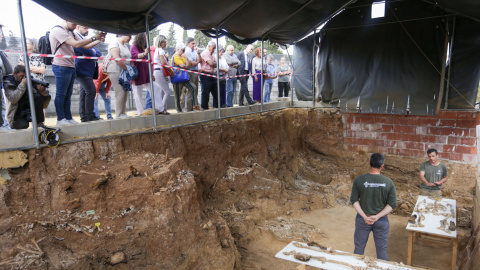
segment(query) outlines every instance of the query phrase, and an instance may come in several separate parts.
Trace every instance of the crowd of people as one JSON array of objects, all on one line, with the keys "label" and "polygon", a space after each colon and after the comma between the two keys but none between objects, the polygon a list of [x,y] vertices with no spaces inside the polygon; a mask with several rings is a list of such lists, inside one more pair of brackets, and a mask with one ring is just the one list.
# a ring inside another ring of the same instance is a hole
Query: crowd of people
[{"label": "crowd of people", "polygon": [[[234,46],[216,48],[216,43],[211,40],[201,53],[194,38],[188,37],[185,44],[181,43],[176,46],[174,54],[170,57],[165,49],[167,44],[167,38],[162,35],[155,37],[152,47],[147,47],[146,34],[141,33],[134,36],[131,47],[131,35],[117,35],[115,42],[109,44],[106,59],[102,61],[87,59],[55,57],[51,62],[56,88],[54,102],[58,126],[78,123],[73,117],[71,110],[73,87],[75,81],[80,85],[79,98],[79,112],[81,122],[86,122],[102,120],[99,113],[98,100],[103,99],[107,119],[113,119],[110,92],[112,88],[115,96],[115,118],[129,117],[126,113],[128,92],[132,90],[137,115],[159,114],[168,115],[167,103],[171,93],[169,83],[172,83],[175,102],[175,110],[179,112],[210,109],[210,95],[213,99],[213,108],[232,107],[238,79],[241,85],[237,105],[242,106],[263,102],[269,102],[274,79],[278,78],[279,97],[287,97],[290,90],[289,85],[290,70],[283,56],[276,68],[273,63],[273,55],[267,54],[267,50],[255,49],[255,56],[249,57],[254,47],[249,44],[244,51],[236,52]],[[95,46],[105,41],[105,32],[97,32],[89,37],[89,28],[65,20],[51,29],[47,40],[40,41],[49,44],[52,54],[99,57],[103,54]],[[25,59],[23,54],[11,74],[2,74],[2,78],[9,83],[4,83],[7,108],[7,123],[11,129],[28,128],[31,117],[26,118],[27,110],[30,114],[25,67]],[[45,118],[45,111],[51,98],[48,90],[41,84],[35,83],[34,88],[37,121],[41,127]],[[29,56],[30,75],[34,78],[43,81],[46,68],[44,59],[34,56]],[[150,77],[149,62],[112,60],[108,58],[139,59],[149,60],[149,55],[152,60],[153,73]],[[29,38],[26,42],[28,53],[38,53],[37,44]],[[248,88],[248,73],[253,79],[252,100]],[[220,76],[220,104],[218,104],[217,71]],[[144,89],[148,90],[144,99]],[[183,70],[203,73],[198,74]],[[236,75],[247,75],[237,78]],[[152,96],[154,100],[152,109]]]}]

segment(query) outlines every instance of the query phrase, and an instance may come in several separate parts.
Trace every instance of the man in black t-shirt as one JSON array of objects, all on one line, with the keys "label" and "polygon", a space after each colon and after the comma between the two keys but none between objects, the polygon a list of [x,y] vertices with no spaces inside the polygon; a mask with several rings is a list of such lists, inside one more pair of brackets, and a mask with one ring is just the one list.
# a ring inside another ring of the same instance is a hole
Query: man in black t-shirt
[{"label": "man in black t-shirt", "polygon": [[370,159],[370,169],[369,173],[357,177],[353,184],[350,200],[354,208],[357,212],[355,227],[354,241],[355,247],[354,254],[363,255],[365,247],[367,243],[370,232],[373,231],[374,240],[378,259],[388,260],[387,250],[389,231],[389,223],[387,215],[397,206],[397,201],[395,185],[391,179],[380,174],[384,166],[385,157],[378,153],[374,153]]}]

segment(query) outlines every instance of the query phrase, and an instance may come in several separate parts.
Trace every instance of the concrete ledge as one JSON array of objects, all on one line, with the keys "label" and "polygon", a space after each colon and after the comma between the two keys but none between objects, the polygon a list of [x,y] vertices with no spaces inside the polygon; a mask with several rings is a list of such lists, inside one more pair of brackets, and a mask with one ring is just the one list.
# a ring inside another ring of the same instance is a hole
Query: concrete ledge
[{"label": "concrete ledge", "polygon": [[[312,101],[294,101],[292,107],[306,107],[310,108],[313,107]],[[327,103],[320,102],[316,102],[315,104],[315,108],[335,108],[335,106]]]},{"label": "concrete ledge", "polygon": [[[84,138],[94,138],[119,133],[124,133],[126,134],[141,130],[153,129],[153,121],[152,116],[139,116],[120,119],[105,120],[60,126],[61,130],[60,137],[62,142],[71,141]],[[176,113],[169,115],[156,115],[157,128],[174,126],[210,120],[214,120],[218,118],[218,109],[209,109],[211,110]],[[13,130],[0,133],[0,151],[24,147],[27,148],[34,146],[34,142],[31,128],[24,130]],[[255,104],[250,106],[234,107],[221,109],[221,118],[237,116],[252,113],[257,113],[261,112],[261,104]],[[262,109],[267,110],[288,108],[290,101],[286,98],[282,98],[286,100],[264,104]],[[44,130],[39,128],[38,133]]]}]

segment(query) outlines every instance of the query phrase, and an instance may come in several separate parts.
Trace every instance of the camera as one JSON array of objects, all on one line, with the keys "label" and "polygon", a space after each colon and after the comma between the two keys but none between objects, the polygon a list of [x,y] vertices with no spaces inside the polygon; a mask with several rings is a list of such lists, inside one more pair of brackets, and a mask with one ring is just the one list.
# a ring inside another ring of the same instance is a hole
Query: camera
[{"label": "camera", "polygon": [[36,89],[37,87],[37,85],[41,85],[45,87],[46,88],[50,87],[49,86],[49,82],[37,79],[36,79],[32,77],[31,79],[33,87]]}]

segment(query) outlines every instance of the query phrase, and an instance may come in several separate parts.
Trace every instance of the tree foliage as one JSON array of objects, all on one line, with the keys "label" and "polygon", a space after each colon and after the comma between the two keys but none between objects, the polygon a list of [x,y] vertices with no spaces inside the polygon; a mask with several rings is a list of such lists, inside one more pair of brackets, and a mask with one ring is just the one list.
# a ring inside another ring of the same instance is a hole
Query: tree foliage
[{"label": "tree foliage", "polygon": [[182,41],[184,45],[186,42],[187,37],[188,37],[187,31],[185,28],[183,31],[183,36]]},{"label": "tree foliage", "polygon": [[206,48],[210,39],[210,38],[204,35],[201,31],[197,30],[195,30],[194,38],[196,42],[196,46],[200,48]]},{"label": "tree foliage", "polygon": [[155,45],[154,43],[154,39],[159,35],[160,31],[161,30],[157,27],[149,31],[150,43],[151,45]]},{"label": "tree foliage", "polygon": [[[278,45],[267,40],[268,41],[264,41],[264,49],[267,49],[269,55],[270,54],[284,54]],[[254,49],[261,47],[261,41],[257,41],[252,45],[254,45]]]},{"label": "tree foliage", "polygon": [[232,45],[234,47],[234,51],[236,52],[239,52],[245,50],[246,46],[246,45],[241,44],[232,39],[229,38],[225,36],[226,43],[225,45],[225,49],[226,49],[228,45]]},{"label": "tree foliage", "polygon": [[177,41],[175,37],[176,32],[175,34],[174,24],[172,22],[171,25],[168,31],[167,40],[167,47],[170,48],[175,48],[177,44]]}]

